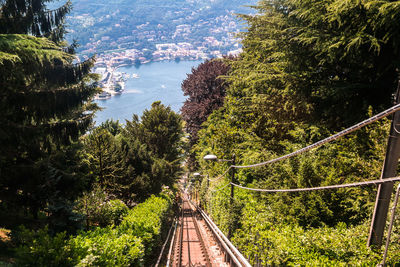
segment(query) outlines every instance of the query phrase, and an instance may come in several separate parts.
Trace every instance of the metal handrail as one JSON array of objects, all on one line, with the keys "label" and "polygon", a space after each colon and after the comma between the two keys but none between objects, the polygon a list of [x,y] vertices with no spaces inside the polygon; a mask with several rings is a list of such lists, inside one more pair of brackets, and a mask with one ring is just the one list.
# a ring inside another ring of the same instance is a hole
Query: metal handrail
[{"label": "metal handrail", "polygon": [[209,227],[212,231],[219,241],[219,243],[223,246],[225,250],[229,255],[233,262],[238,266],[242,266],[251,267],[247,260],[241,253],[229,240],[215,224],[207,214],[205,214],[203,210],[196,205],[190,201],[198,210],[202,216],[205,220]]},{"label": "metal handrail", "polygon": [[177,225],[178,221],[177,219],[175,222],[175,227],[173,235],[171,241],[169,250],[168,257],[166,265],[166,267],[169,267],[171,259],[172,252],[175,240],[176,233],[177,229]]}]

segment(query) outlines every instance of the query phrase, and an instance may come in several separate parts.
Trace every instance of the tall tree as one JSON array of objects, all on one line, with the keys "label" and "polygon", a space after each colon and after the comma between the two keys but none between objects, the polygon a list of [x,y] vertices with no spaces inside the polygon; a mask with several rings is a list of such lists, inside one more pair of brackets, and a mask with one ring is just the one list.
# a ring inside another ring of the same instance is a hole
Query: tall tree
[{"label": "tall tree", "polygon": [[[207,60],[196,68],[192,68],[192,73],[188,74],[186,79],[182,82],[182,89],[185,96],[188,96],[181,110],[183,119],[186,123],[184,128],[189,135],[189,148],[192,148],[198,139],[197,133],[201,128],[202,123],[206,121],[209,115],[215,110],[223,105],[225,95],[228,84],[221,76],[227,75],[230,68],[228,64],[221,59],[216,59],[212,60]],[[191,169],[195,168],[194,158],[194,154],[189,152],[189,160],[188,164]]]},{"label": "tall tree", "polygon": [[137,139],[141,143],[146,145],[153,159],[152,172],[154,180],[152,182],[156,188],[161,189],[161,184],[172,185],[177,176],[181,170],[180,166],[182,153],[182,142],[181,140],[183,135],[182,120],[180,116],[174,112],[168,107],[165,106],[159,101],[153,103],[150,110],[145,110],[140,121],[138,116],[134,114],[132,121],[128,121],[125,130],[124,135],[128,137]]},{"label": "tall tree", "polygon": [[51,217],[66,221],[65,214],[68,205],[83,189],[87,181],[83,180],[81,173],[87,170],[79,152],[78,137],[88,129],[96,106],[89,101],[97,90],[95,84],[95,76],[89,74],[94,58],[81,63],[74,64],[75,55],[73,55],[75,44],[69,47],[63,41],[63,19],[70,9],[70,2],[55,10],[47,10],[45,3],[50,1],[38,0],[30,1],[2,0],[0,4],[0,86],[2,89],[0,103],[0,121],[2,126],[0,136],[0,201],[3,208],[12,214],[24,209],[29,214],[36,216],[38,211],[45,209]]},{"label": "tall tree", "polygon": [[255,16],[242,16],[249,24],[249,29],[243,36],[244,52],[233,68],[233,85],[232,95],[251,97],[255,96],[264,97],[264,101],[255,105],[283,123],[292,120],[299,120],[324,124],[334,131],[364,118],[370,105],[376,110],[381,110],[390,105],[392,94],[396,87],[398,62],[400,62],[398,24],[400,14],[397,1],[374,1],[308,0],[304,1],[292,0],[282,1],[261,1],[257,7],[259,14]]}]

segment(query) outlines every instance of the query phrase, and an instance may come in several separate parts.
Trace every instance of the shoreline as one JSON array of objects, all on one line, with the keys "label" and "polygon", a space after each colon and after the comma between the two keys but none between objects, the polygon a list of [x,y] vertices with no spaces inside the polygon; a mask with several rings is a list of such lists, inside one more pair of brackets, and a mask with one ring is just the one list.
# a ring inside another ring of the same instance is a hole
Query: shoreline
[{"label": "shoreline", "polygon": [[[106,73],[106,83],[101,87],[102,93],[95,95],[94,100],[107,100],[111,98],[116,95],[121,95],[125,89],[125,85],[126,81],[130,78],[139,78],[138,74],[133,73],[131,77],[128,76],[124,81],[123,72],[117,81],[113,81],[114,77],[114,73],[119,69],[125,67],[131,68],[132,67],[139,68],[142,64],[155,63],[161,63],[174,62],[178,64],[182,61],[203,61],[206,59],[198,59],[178,60],[180,61],[168,59],[170,60],[151,61],[145,62],[140,64],[141,65],[136,64],[127,64],[125,63],[114,66],[104,64],[104,66],[98,66],[97,67],[95,63],[94,69],[99,68],[105,68],[105,72],[103,75]],[[120,88],[117,92],[115,89],[116,84],[119,84]]]}]

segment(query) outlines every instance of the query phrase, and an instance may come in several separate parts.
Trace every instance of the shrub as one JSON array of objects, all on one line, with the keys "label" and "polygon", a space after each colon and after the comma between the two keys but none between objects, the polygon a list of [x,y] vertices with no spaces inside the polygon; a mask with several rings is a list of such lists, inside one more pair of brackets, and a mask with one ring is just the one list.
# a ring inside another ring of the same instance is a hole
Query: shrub
[{"label": "shrub", "polygon": [[86,193],[78,200],[77,209],[78,211],[86,216],[86,225],[88,229],[91,226],[98,226],[105,227],[112,224],[117,225],[121,222],[124,216],[127,215],[129,209],[124,202],[118,199],[110,200],[107,194],[104,189],[99,186],[95,186],[91,192]]},{"label": "shrub", "polygon": [[48,227],[35,231],[20,227],[13,238],[17,242],[21,245],[16,250],[15,254],[18,265],[27,266],[73,266],[72,262],[73,254],[67,245],[66,233],[64,232],[56,234],[54,237],[48,234]]},{"label": "shrub", "polygon": [[117,230],[110,227],[104,228],[96,228],[95,230],[83,233],[69,240],[69,245],[72,251],[74,251],[75,260],[74,264],[78,266],[119,266],[140,265],[143,258],[143,250],[144,248],[141,242],[141,239],[133,235],[132,231],[126,231],[122,233]]},{"label": "shrub", "polygon": [[111,224],[118,225],[122,220],[128,213],[129,209],[126,204],[122,201],[118,199],[114,199],[116,200],[111,200],[107,202],[104,208],[104,211],[107,224]]},{"label": "shrub", "polygon": [[117,226],[111,225],[104,228],[98,227],[90,231],[80,233],[76,236],[72,236],[68,238],[65,232],[52,236],[48,234],[48,227],[37,231],[31,231],[22,227],[15,239],[21,246],[17,249],[16,254],[18,263],[25,266],[143,266],[152,261],[153,251],[160,243],[162,230],[170,214],[172,203],[172,194],[162,194],[157,197],[154,195],[128,212],[126,205],[122,201],[116,200],[109,201],[103,208],[104,216],[112,219],[115,225],[123,217],[121,224]]},{"label": "shrub", "polygon": [[143,241],[145,248],[146,261],[148,261],[153,253],[153,249],[159,245],[161,241],[161,236],[162,228],[169,217],[172,205],[172,198],[164,194],[158,197],[153,195],[144,202],[138,205],[130,211],[121,223],[117,230],[121,233],[128,231],[132,231],[134,235],[140,237]]},{"label": "shrub", "polygon": [[[260,204],[255,206],[248,206],[244,209],[241,221],[242,227],[236,231],[233,237],[233,243],[241,250],[245,257],[250,259],[250,263],[255,265],[257,255],[263,266],[279,266],[283,265],[288,266],[348,266],[349,264],[353,266],[374,266],[380,263],[382,259],[382,251],[375,251],[367,247],[368,230],[370,225],[368,220],[361,225],[353,226],[346,225],[345,223],[340,223],[334,227],[322,226],[324,227],[306,229],[295,224],[279,223],[278,221],[271,218],[272,215],[267,206],[262,207]],[[393,233],[387,260],[388,265],[394,265],[400,263],[400,248],[398,242],[394,241],[399,239],[400,233],[396,228]]]}]

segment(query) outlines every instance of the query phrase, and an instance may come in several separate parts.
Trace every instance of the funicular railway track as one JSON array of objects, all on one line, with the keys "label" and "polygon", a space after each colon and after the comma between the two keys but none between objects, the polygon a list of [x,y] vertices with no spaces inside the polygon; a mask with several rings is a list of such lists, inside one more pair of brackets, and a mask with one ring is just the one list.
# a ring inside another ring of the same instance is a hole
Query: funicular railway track
[{"label": "funicular railway track", "polygon": [[182,194],[183,199],[181,202],[180,210],[170,244],[170,250],[168,254],[166,267],[179,267],[183,266],[188,267],[212,266],[225,267],[232,267],[237,266],[252,267],[243,256],[231,243],[212,221],[210,217],[199,207],[188,199],[186,194]]},{"label": "funicular railway track", "polygon": [[175,250],[174,261],[173,266],[197,267],[204,266],[208,267],[212,266],[210,262],[210,259],[207,251],[206,246],[199,228],[195,213],[191,205],[188,200],[182,200],[180,224],[178,229],[177,238],[177,242],[175,246]]}]

